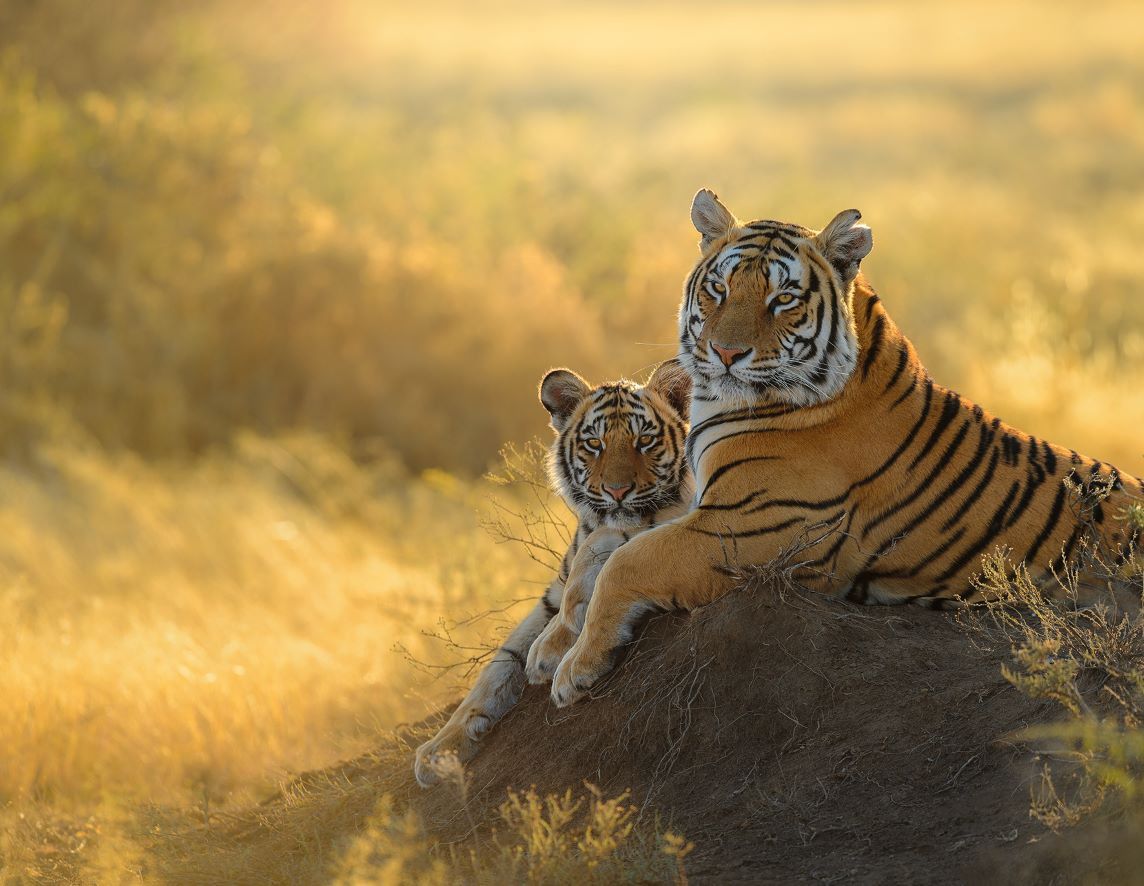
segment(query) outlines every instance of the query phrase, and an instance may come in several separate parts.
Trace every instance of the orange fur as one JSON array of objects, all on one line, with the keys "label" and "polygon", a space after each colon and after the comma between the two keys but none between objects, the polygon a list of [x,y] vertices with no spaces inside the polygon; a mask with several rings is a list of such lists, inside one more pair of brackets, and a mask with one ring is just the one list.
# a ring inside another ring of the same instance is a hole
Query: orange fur
[{"label": "orange fur", "polygon": [[1040,579],[1074,561],[1085,524],[1092,525],[1113,558],[1127,559],[1141,544],[1140,533],[1123,518],[1125,506],[1144,497],[1143,482],[1099,461],[1017,431],[930,378],[914,349],[857,269],[873,240],[854,209],[841,214],[820,233],[778,222],[739,223],[710,192],[699,192],[702,257],[686,284],[680,319],[681,359],[694,379],[689,450],[697,488],[696,509],[668,525],[649,531],[614,553],[598,577],[582,632],[553,677],[552,696],[559,706],[576,701],[605,673],[642,611],[703,606],[732,588],[727,565],[767,564],[814,526],[828,526],[800,556],[799,579],[810,588],[864,602],[940,602],[973,599],[972,577],[984,553],[1004,544]]}]

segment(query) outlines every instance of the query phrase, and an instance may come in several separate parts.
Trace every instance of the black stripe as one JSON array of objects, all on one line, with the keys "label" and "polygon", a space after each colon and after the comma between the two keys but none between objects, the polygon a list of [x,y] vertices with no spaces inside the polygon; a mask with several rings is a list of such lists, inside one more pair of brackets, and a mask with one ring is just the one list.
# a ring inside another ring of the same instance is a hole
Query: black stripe
[{"label": "black stripe", "polygon": [[747,429],[733,432],[717,438],[706,443],[703,447],[694,457],[693,464],[697,465],[701,462],[703,457],[711,447],[727,440],[746,435],[770,433],[780,432],[784,429],[773,428],[759,428]]},{"label": "black stripe", "polygon": [[[827,348],[827,353],[830,354],[836,350],[837,345],[839,326],[839,302],[833,282],[831,280],[829,289],[830,299],[830,333],[828,337]],[[828,298],[825,293],[821,295],[823,299]],[[820,311],[820,320],[822,315]]]},{"label": "black stripe", "polygon": [[707,536],[733,539],[771,534],[804,522],[804,517],[798,516],[773,525],[746,531],[717,531],[700,529],[695,527],[690,527],[693,532]]},{"label": "black stripe", "polygon": [[912,392],[916,388],[917,384],[916,380],[912,380],[911,383],[902,393],[890,406],[888,411],[892,411],[906,399]]},{"label": "black stripe", "polygon": [[766,494],[766,488],[750,493],[737,501],[723,504],[700,504],[696,506],[695,510],[700,511],[723,511],[738,510],[756,499],[760,496]]},{"label": "black stripe", "polygon": [[1042,468],[1035,463],[1030,463],[1030,469],[1027,476],[1025,490],[1020,501],[1006,522],[1005,529],[1013,526],[1030,503],[1036,490],[1041,486],[1045,478],[1045,474]]},{"label": "black stripe", "polygon": [[869,579],[864,575],[858,575],[854,580],[844,596],[845,600],[858,604],[865,604],[868,597],[869,585]]},{"label": "black stripe", "polygon": [[771,417],[764,411],[747,408],[718,413],[708,418],[691,428],[689,435],[689,446],[693,438],[713,427],[717,427],[722,424],[750,419],[756,417]]},{"label": "black stripe", "polygon": [[[819,337],[825,319],[826,313],[821,304],[822,299],[820,294],[820,304],[814,330],[809,336],[804,336],[796,335],[794,340],[810,345],[813,349]],[[834,349],[834,336],[832,327],[832,333],[827,345],[826,352],[831,353]],[[817,278],[811,268],[812,282],[811,290],[815,289],[817,285]],[[837,310],[836,305],[833,310]]]},{"label": "black stripe", "polygon": [[1020,441],[1010,433],[1006,432],[1002,437],[1001,442],[1004,458],[1007,465],[1012,466],[1017,465],[1019,457],[1022,447]]},{"label": "black stripe", "polygon": [[847,534],[842,533],[834,544],[823,556],[803,564],[803,569],[809,569],[813,567],[822,566],[834,559],[847,539]]},{"label": "black stripe", "polygon": [[[961,525],[956,532],[951,535],[935,550],[929,553],[920,561],[909,569],[903,569],[887,574],[888,577],[912,578],[918,575],[926,567],[931,565],[959,542],[966,532],[966,527]],[[931,588],[930,593],[936,593],[935,589]]]},{"label": "black stripe", "polygon": [[873,483],[888,471],[913,441],[917,432],[928,416],[933,392],[933,381],[927,377],[924,383],[926,391],[921,414],[897,448],[880,467],[860,480],[854,482],[840,495],[830,499],[816,501],[792,499],[770,501],[751,509],[747,513],[757,512],[772,507],[783,506],[800,507],[810,509],[822,509],[843,503],[858,489]]},{"label": "black stripe", "polygon": [[996,540],[1003,525],[1005,516],[1020,486],[1019,482],[1013,481],[1005,498],[992,516],[985,530],[978,539],[957,558],[935,581],[943,582],[957,574],[973,557],[978,555],[990,542]]},{"label": "black stripe", "polygon": [[884,474],[897,460],[913,441],[914,437],[927,418],[930,410],[934,385],[931,379],[927,378],[924,383],[925,393],[921,413],[899,446],[883,465],[863,479],[852,484],[847,491],[846,496],[856,489],[869,484]]},{"label": "black stripe", "polygon": [[883,393],[887,393],[892,389],[907,365],[909,358],[909,352],[907,347],[903,344],[900,348],[899,360],[895,370],[886,385],[884,386]]},{"label": "black stripe", "polygon": [[816,510],[820,510],[837,506],[847,500],[854,487],[852,487],[845,492],[834,498],[825,500],[815,501],[799,499],[776,499],[767,501],[746,510],[744,514],[758,513],[774,507],[789,507]]},{"label": "black stripe", "polygon": [[885,316],[880,316],[874,324],[871,334],[871,342],[867,351],[862,367],[862,374],[863,380],[866,376],[868,371],[875,360],[880,350],[882,343],[885,324]]},{"label": "black stripe", "polygon": [[507,653],[514,662],[522,669],[524,669],[526,665],[526,659],[521,653],[506,646],[502,646],[500,651]]},{"label": "black stripe", "polygon": [[[934,495],[930,504],[909,523],[888,540],[878,552],[878,557],[886,553],[897,539],[907,535],[928,518],[954,493],[964,484],[981,462],[988,443],[988,432],[983,428],[978,448],[969,463],[947,487]],[[959,445],[970,424],[966,420],[958,437],[944,456],[937,470],[941,469],[954,448]],[[919,492],[929,487],[930,477],[919,486]]]},{"label": "black stripe", "polygon": [[730,471],[746,464],[757,462],[776,460],[777,456],[764,455],[747,457],[728,462],[720,466],[707,480],[702,491],[701,500],[707,496],[715,482],[724,475]]},{"label": "black stripe", "polygon": [[[951,458],[964,439],[970,426],[970,421],[964,421],[958,433],[947,447],[932,469],[906,498],[896,503],[863,528],[861,535],[863,539],[877,526],[894,516],[917,500],[922,494],[928,491],[931,484],[945,469],[949,464]],[[898,537],[916,526],[918,521],[914,521],[908,528],[894,534]]]},{"label": "black stripe", "polygon": [[1052,503],[1052,508],[1049,512],[1049,519],[1045,521],[1041,531],[1037,533],[1032,544],[1025,555],[1025,562],[1033,566],[1033,559],[1050,536],[1060,520],[1060,515],[1064,510],[1067,493],[1064,482],[1057,487],[1057,496]]},{"label": "black stripe", "polygon": [[906,469],[911,472],[934,446],[942,433],[949,425],[957,414],[960,408],[960,399],[956,393],[951,391],[946,393],[941,415],[922,449]]},{"label": "black stripe", "polygon": [[959,521],[980,496],[992,478],[999,459],[999,451],[994,447],[987,470],[981,480],[955,513],[942,524],[939,531],[944,532]]}]

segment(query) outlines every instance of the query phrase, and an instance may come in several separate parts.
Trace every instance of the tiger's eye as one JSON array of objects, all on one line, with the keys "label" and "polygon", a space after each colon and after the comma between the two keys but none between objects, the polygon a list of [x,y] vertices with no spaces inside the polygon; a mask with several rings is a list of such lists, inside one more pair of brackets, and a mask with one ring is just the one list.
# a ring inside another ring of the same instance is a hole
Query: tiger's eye
[{"label": "tiger's eye", "polygon": [[586,444],[590,449],[594,450],[598,450],[602,448],[602,441],[598,438],[590,438],[586,440]]},{"label": "tiger's eye", "polygon": [[776,297],[775,302],[781,305],[785,305],[790,303],[794,300],[793,296],[787,293],[783,293]]},{"label": "tiger's eye", "polygon": [[639,437],[637,442],[640,447],[646,447],[651,445],[654,441],[654,436],[650,434],[644,434]]},{"label": "tiger's eye", "polygon": [[719,294],[724,294],[726,291],[726,287],[723,283],[719,282],[715,282],[711,285],[714,291]]}]

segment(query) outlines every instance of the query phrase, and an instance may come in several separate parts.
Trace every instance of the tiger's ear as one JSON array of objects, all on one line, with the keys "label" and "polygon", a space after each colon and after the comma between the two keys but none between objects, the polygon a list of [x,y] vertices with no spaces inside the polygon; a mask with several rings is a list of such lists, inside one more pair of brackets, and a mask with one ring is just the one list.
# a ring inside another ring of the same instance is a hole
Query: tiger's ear
[{"label": "tiger's ear", "polygon": [[665,399],[674,410],[684,419],[688,418],[692,382],[690,376],[679,361],[673,358],[660,364],[654,371],[645,386]]},{"label": "tiger's ear", "polygon": [[691,219],[697,231],[701,234],[700,248],[704,253],[713,242],[727,235],[739,224],[735,217],[711,190],[705,188],[698,191],[693,200],[691,211]]},{"label": "tiger's ear", "polygon": [[871,251],[873,244],[872,233],[869,227],[858,223],[862,214],[855,208],[839,212],[826,227],[815,237],[815,243],[824,256],[838,272],[845,286],[849,285],[857,275],[861,260]]},{"label": "tiger's ear", "polygon": [[569,369],[559,368],[548,372],[541,381],[539,392],[540,401],[549,413],[552,427],[559,433],[564,429],[576,408],[590,391],[590,385],[580,376]]}]

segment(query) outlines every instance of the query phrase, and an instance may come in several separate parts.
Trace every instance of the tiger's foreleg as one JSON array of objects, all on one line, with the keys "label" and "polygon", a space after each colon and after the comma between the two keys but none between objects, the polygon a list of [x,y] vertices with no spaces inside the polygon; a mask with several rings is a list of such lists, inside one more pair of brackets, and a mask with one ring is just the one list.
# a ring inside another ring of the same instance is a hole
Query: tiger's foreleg
[{"label": "tiger's foreleg", "polygon": [[598,575],[611,555],[631,537],[630,533],[610,527],[602,527],[589,535],[578,551],[572,565],[561,602],[559,613],[551,619],[529,649],[526,666],[526,674],[530,683],[539,684],[549,681],[559,662],[575,641],[582,628],[586,609],[593,592]]},{"label": "tiger's foreleg", "polygon": [[473,687],[457,707],[447,722],[433,738],[420,746],[416,751],[414,767],[415,777],[422,787],[429,787],[439,781],[438,762],[443,754],[454,753],[463,764],[475,755],[481,739],[519,699],[526,683],[524,671],[527,653],[534,640],[552,617],[563,595],[563,584],[558,580],[552,583],[536,605],[494,654],[493,658],[481,671]]},{"label": "tiger's foreleg", "polygon": [[[702,531],[700,515],[693,513],[675,522],[652,529],[634,538],[611,556],[597,579],[594,593],[588,605],[583,630],[559,665],[553,678],[551,694],[557,706],[564,707],[576,701],[613,667],[614,656],[631,638],[637,620],[648,611],[691,609],[710,603],[732,589],[735,579],[727,572],[732,544],[718,535]],[[777,552],[759,549],[748,562],[767,562]]]}]

